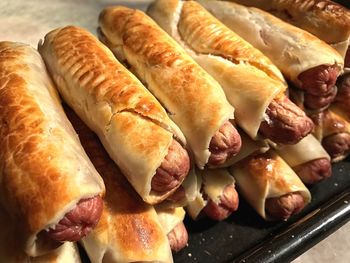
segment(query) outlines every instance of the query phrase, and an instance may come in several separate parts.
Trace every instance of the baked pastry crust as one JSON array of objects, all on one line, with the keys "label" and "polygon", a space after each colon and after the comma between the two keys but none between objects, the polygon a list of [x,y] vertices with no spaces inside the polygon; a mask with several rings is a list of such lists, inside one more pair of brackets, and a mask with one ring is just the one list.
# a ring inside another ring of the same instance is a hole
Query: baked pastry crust
[{"label": "baked pastry crust", "polygon": [[309,69],[322,65],[336,66],[341,73],[344,65],[344,59],[338,52],[323,41],[311,34],[305,31],[287,23],[262,10],[256,8],[243,6],[232,2],[216,1],[205,1],[201,0],[201,4],[228,27],[261,51],[280,69],[285,76],[297,86],[302,84],[298,78],[301,73]]},{"label": "baked pastry crust", "polygon": [[190,55],[209,73],[218,81],[224,90],[227,98],[231,104],[235,107],[235,116],[237,124],[252,138],[256,139],[261,122],[266,118],[265,113],[266,109],[273,99],[283,95],[287,86],[281,73],[277,68],[268,58],[250,44],[228,28],[214,17],[199,4],[193,1],[165,0],[157,0],[148,10],[148,14],[164,29],[181,44]]},{"label": "baked pastry crust", "polygon": [[145,203],[134,190],[114,162],[110,158],[98,138],[77,116],[71,109],[66,108],[66,112],[79,136],[83,146],[87,154],[96,168],[103,178],[106,185],[106,194],[104,200],[104,209],[99,224],[85,237],[81,241],[89,257],[92,262],[164,262],[172,262],[172,257],[169,243],[166,235],[158,219],[157,213],[153,207]]},{"label": "baked pastry crust", "polygon": [[151,183],[152,179],[168,152],[169,147],[174,136],[185,145],[185,139],[178,127],[171,121],[161,105],[136,77],[117,61],[111,51],[88,32],[78,27],[69,26],[54,30],[46,35],[44,43],[39,46],[39,50],[43,57],[63,99],[98,136],[111,157],[118,165],[141,197],[147,202],[152,204],[157,203],[169,196],[176,188],[163,194],[151,190]]},{"label": "baked pastry crust", "polygon": [[183,131],[194,154],[197,165],[202,169],[207,162],[210,155],[208,148],[212,137],[226,121],[233,118],[234,109],[228,102],[222,89],[218,83],[198,65],[194,61],[182,48],[151,19],[140,11],[118,6],[104,9],[99,18],[99,25],[108,45],[120,59],[125,58],[139,78],[146,83],[148,88],[159,100],[169,112],[171,117]]},{"label": "baked pastry crust", "polygon": [[39,233],[44,230],[55,225],[77,204],[79,200],[103,194],[104,190],[104,183],[82,148],[75,132],[63,110],[57,93],[46,71],[45,66],[38,52],[28,45],[10,42],[0,42],[0,49],[0,161],[0,179],[1,183],[0,196],[0,201],[14,222],[18,223],[18,227],[23,239],[23,249],[31,256],[37,256],[47,252],[57,245],[46,241]]},{"label": "baked pastry crust", "polygon": [[77,245],[72,242],[66,242],[56,249],[51,251],[44,255],[37,257],[33,258],[27,255],[23,250],[20,245],[20,241],[21,234],[16,227],[16,226],[9,215],[4,209],[0,207],[0,224],[1,228],[0,233],[0,262],[16,262],[20,263],[24,262],[43,263],[41,262],[50,263],[81,263],[80,257]]},{"label": "baked pastry crust", "polygon": [[292,145],[276,145],[274,148],[277,153],[293,168],[304,163],[314,160],[318,159],[323,158],[330,160],[330,157],[321,144],[312,134],[310,134],[304,138],[296,144]]},{"label": "baked pastry crust", "polygon": [[267,220],[271,220],[265,210],[265,204],[267,199],[282,196],[289,193],[300,192],[304,199],[305,205],[311,201],[311,195],[309,191],[297,175],[279,155],[275,151],[271,150],[270,151],[260,156],[254,157],[255,156],[250,157],[231,167],[230,171],[236,179],[236,183],[242,195],[248,202],[258,213],[262,217]]},{"label": "baked pastry crust", "polygon": [[344,56],[347,49],[348,49],[350,36],[350,11],[346,8],[332,1],[326,0],[233,0],[234,2],[248,6],[252,6],[260,8],[280,18],[285,21],[305,30],[318,37],[334,47],[338,52]]}]

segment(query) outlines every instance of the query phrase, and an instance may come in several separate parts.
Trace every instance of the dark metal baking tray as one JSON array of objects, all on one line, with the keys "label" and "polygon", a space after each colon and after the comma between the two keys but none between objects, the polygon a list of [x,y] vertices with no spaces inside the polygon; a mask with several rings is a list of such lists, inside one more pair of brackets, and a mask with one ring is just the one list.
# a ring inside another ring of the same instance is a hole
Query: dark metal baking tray
[{"label": "dark metal baking tray", "polygon": [[350,220],[350,158],[344,161],[333,165],[333,176],[325,181],[311,187],[312,201],[301,213],[292,217],[287,222],[266,222],[258,216],[254,210],[241,199],[239,210],[225,221],[217,223],[208,220],[204,220],[195,222],[187,218],[185,223],[189,232],[189,246],[173,256],[176,262],[287,262],[292,260],[339,228]]}]

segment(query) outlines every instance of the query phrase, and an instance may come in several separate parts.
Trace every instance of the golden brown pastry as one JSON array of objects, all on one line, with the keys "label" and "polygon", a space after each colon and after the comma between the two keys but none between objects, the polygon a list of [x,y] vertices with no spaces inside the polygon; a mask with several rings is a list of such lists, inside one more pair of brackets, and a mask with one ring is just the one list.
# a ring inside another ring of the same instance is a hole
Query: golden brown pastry
[{"label": "golden brown pastry", "polygon": [[179,142],[185,143],[185,139],[179,129],[169,118],[162,106],[140,82],[140,81],[118,62],[110,51],[90,33],[78,27],[70,26],[54,30],[46,35],[44,43],[39,46],[39,50],[44,59],[62,97],[74,110],[79,116],[99,137],[110,156],[118,165],[140,196],[147,202],[152,204],[160,202],[176,190],[187,175],[190,164],[188,153]]},{"label": "golden brown pastry", "polygon": [[56,249],[55,249],[44,255],[34,258],[29,256],[21,249],[20,244],[21,234],[16,227],[16,223],[12,221],[9,215],[4,209],[0,207],[0,244],[1,242],[0,251],[0,262],[17,263],[45,263],[81,263],[79,252],[76,244],[72,242],[66,242]]},{"label": "golden brown pastry", "polygon": [[235,180],[230,174],[227,169],[222,168],[218,169],[210,169],[198,170],[196,171],[197,179],[197,192],[194,200],[188,203],[186,209],[192,219],[196,220],[204,216],[206,216],[213,220],[220,221],[225,219],[238,209],[239,199],[235,186]]},{"label": "golden brown pastry", "polygon": [[[279,19],[266,12],[256,8],[243,6],[235,3],[222,1],[204,1],[198,1],[209,11],[232,30],[265,54],[282,72],[287,79],[310,96],[324,97],[334,93],[334,87],[338,76],[342,73],[344,64],[344,59],[338,52],[323,41],[311,34]],[[318,101],[319,106],[322,108],[329,106],[330,101],[325,105],[325,101]],[[315,101],[310,105],[314,108],[316,105]]]},{"label": "golden brown pastry", "polygon": [[155,210],[152,206],[146,204],[142,200],[132,188],[116,165],[110,158],[97,137],[78,117],[72,110],[66,107],[65,110],[80,138],[83,146],[90,159],[105,181],[106,187],[106,193],[104,201],[104,210],[100,222],[92,232],[81,241],[92,263],[105,262],[172,262],[172,257],[169,243],[160,223]]},{"label": "golden brown pastry", "polygon": [[312,121],[284,95],[286,84],[278,68],[272,64],[270,60],[259,51],[228,28],[215,18],[199,4],[193,1],[167,0],[158,0],[153,3],[148,10],[149,15],[154,18],[157,23],[179,42],[194,59],[221,84],[229,101],[235,108],[236,123],[252,138],[256,139],[259,134],[276,142],[286,144],[294,144],[312,131]]},{"label": "golden brown pastry", "polygon": [[275,150],[286,162],[296,173],[305,184],[314,184],[331,176],[332,172],[331,167],[330,157],[321,144],[311,133],[296,144],[292,145],[273,145]]},{"label": "golden brown pastry", "polygon": [[197,165],[202,169],[207,163],[214,166],[221,164],[227,159],[239,151],[241,144],[239,135],[231,122],[233,118],[233,108],[228,102],[222,89],[218,83],[200,67],[196,64],[188,54],[150,18],[142,12],[124,7],[119,6],[105,8],[101,13],[99,19],[100,32],[103,40],[119,59],[130,65],[131,69],[147,86],[150,91],[155,95],[168,111],[171,117],[183,131],[194,154]]},{"label": "golden brown pastry", "polygon": [[248,6],[254,6],[269,12],[283,20],[309,32],[328,43],[340,53],[344,57],[348,49],[350,37],[350,14],[349,10],[333,1],[327,0],[257,0],[233,0],[234,2]]},{"label": "golden brown pastry", "polygon": [[76,241],[89,232],[97,224],[102,212],[102,196],[104,192],[104,185],[103,181],[85,153],[74,130],[63,111],[58,95],[46,71],[45,66],[38,52],[28,45],[10,42],[0,42],[0,113],[0,182],[0,202],[22,235],[18,245],[30,256],[36,256],[46,253],[60,245],[64,241]]},{"label": "golden brown pastry", "polygon": [[184,248],[187,244],[188,240],[188,234],[185,226],[183,222],[185,215],[185,211],[182,207],[172,208],[164,208],[156,207],[158,218],[162,226],[163,230],[167,235],[169,242],[171,248],[173,252],[177,252]]},{"label": "golden brown pastry", "polygon": [[322,145],[331,157],[332,162],[336,162],[340,161],[344,159],[349,155],[350,151],[350,120],[347,116],[343,109],[334,104],[328,109],[323,112],[316,114],[312,117],[316,125],[314,133],[317,139],[321,141]]},{"label": "golden brown pastry", "polygon": [[261,216],[266,220],[286,220],[292,215],[301,211],[311,200],[311,194],[299,178],[283,159],[272,150],[271,151],[262,154],[250,156],[231,167],[230,171],[235,178],[239,192],[256,211]]}]

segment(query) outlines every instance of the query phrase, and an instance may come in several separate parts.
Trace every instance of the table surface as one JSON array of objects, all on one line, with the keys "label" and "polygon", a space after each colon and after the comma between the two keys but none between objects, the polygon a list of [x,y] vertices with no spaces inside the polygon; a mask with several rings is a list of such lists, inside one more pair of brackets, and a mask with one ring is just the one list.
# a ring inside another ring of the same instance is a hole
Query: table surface
[{"label": "table surface", "polygon": [[[61,1],[48,0],[44,1],[40,0],[30,0],[26,1],[16,0],[0,0],[0,41],[6,40],[24,42],[36,47],[39,40],[43,38],[47,32],[60,26],[73,25],[81,26],[96,35],[97,21],[98,15],[101,9],[107,5],[120,4],[134,7],[144,9],[150,1],[148,0],[121,1],[103,0],[59,0]],[[347,224],[293,261],[295,263],[331,262],[335,263],[350,262],[350,232],[350,223]]]},{"label": "table surface", "polygon": [[337,231],[329,236],[325,239],[293,261],[293,263],[316,263],[323,262],[342,263],[346,263],[350,262],[350,234],[349,236],[350,230],[350,222],[349,222]]}]

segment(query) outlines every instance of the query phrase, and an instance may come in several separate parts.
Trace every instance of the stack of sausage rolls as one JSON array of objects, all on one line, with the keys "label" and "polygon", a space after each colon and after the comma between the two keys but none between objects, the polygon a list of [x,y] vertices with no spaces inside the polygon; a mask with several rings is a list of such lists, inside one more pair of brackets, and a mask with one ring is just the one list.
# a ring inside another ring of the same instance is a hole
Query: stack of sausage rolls
[{"label": "stack of sausage rolls", "polygon": [[[295,1],[207,1],[155,0],[146,12],[121,6],[108,7],[101,11],[98,21],[97,37],[76,25],[53,29],[39,42],[38,51],[22,43],[0,42],[0,187],[0,222],[12,221],[11,227],[0,231],[0,240],[9,239],[8,246],[0,248],[0,260],[22,262],[33,261],[65,262],[67,256],[74,262],[80,262],[75,241],[79,242],[92,262],[172,262],[172,253],[180,250],[188,243],[188,233],[183,222],[186,212],[194,221],[206,217],[216,221],[224,220],[239,208],[239,196],[243,197],[265,221],[286,220],[303,209],[312,199],[306,185],[314,184],[331,176],[331,162],[343,160],[350,152],[350,74],[346,75],[349,62],[350,15],[348,10],[329,1],[324,4],[332,7],[334,17],[342,16],[338,21],[312,1],[309,8],[298,7]],[[343,31],[332,35],[318,34],[319,28],[323,23]],[[316,26],[306,23],[320,13]],[[243,5],[260,7],[273,14],[251,7]]]},{"label": "stack of sausage rolls", "polygon": [[[273,1],[236,0],[228,2],[222,1],[215,6],[208,1],[200,1],[209,11],[220,19],[229,27],[266,54],[281,70],[288,80],[289,79],[288,66],[294,64],[304,71],[299,74],[297,83],[290,79],[294,86],[301,88],[303,91],[293,88],[289,89],[292,100],[302,108],[313,119],[316,126],[314,134],[322,143],[334,162],[344,159],[349,154],[350,146],[350,141],[346,127],[349,122],[349,65],[350,13],[347,9],[332,1],[297,1],[293,0],[281,1]],[[265,22],[260,29],[253,23],[255,18]],[[317,62],[318,66],[308,69],[302,66],[312,64]],[[260,34],[260,38],[254,38],[249,30]],[[277,57],[274,51],[279,49],[282,55]],[[238,26],[242,20],[246,21],[242,27]],[[330,129],[328,128],[337,124],[338,128]],[[223,12],[224,9],[229,11],[232,15]],[[291,63],[279,64],[283,60]],[[325,46],[332,46],[333,51]],[[279,46],[276,41],[284,43]],[[264,9],[267,13],[257,8]]]}]

